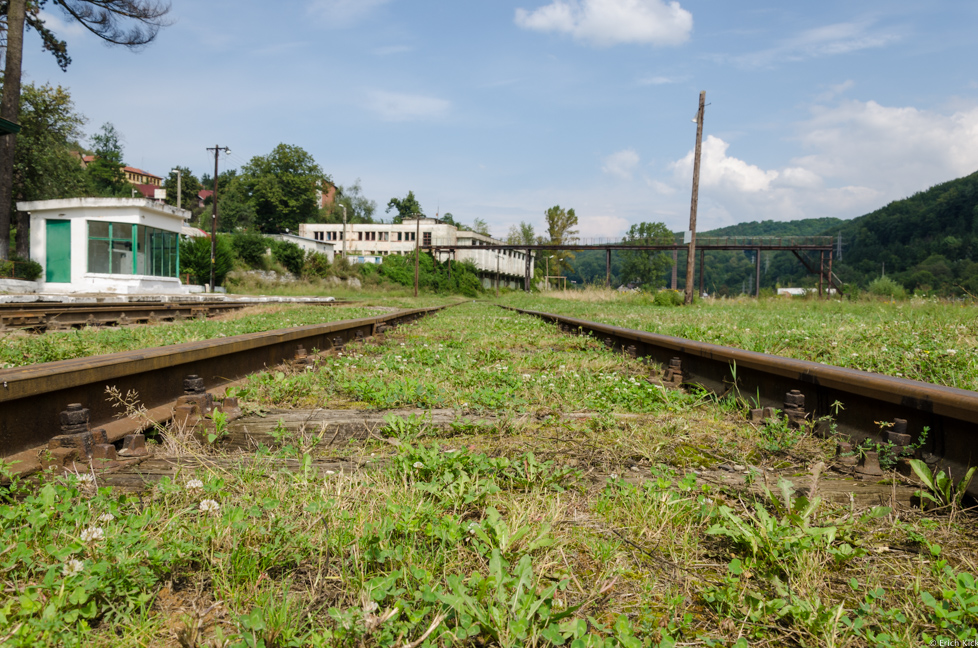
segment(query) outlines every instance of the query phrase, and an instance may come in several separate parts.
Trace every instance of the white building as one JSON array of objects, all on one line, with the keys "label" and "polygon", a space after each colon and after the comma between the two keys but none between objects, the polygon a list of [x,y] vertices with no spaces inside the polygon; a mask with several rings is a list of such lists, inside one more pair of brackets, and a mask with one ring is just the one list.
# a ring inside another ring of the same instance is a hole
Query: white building
[{"label": "white building", "polygon": [[126,293],[181,294],[189,291],[180,281],[179,235],[191,213],[141,198],[74,198],[17,203],[18,210],[30,212],[31,234],[31,258],[41,264],[44,270],[38,284],[41,293]]},{"label": "white building", "polygon": [[[480,246],[499,245],[504,242],[471,231],[461,230],[438,219],[425,217],[420,219],[406,218],[399,224],[382,223],[358,224],[300,224],[299,229],[300,236],[337,244],[337,253],[345,253],[348,257],[379,258],[390,255],[413,256],[420,235],[422,246],[458,246],[452,261],[472,261],[479,270],[484,285],[489,288],[498,269],[502,282],[513,287],[521,286],[526,267],[526,252],[519,250],[479,250]],[[441,251],[439,261],[447,261],[449,252]]]},{"label": "white building", "polygon": [[272,234],[268,237],[274,240],[293,243],[305,251],[322,254],[328,257],[331,264],[334,257],[334,251],[337,245],[320,240],[298,235],[285,233],[287,234]]}]

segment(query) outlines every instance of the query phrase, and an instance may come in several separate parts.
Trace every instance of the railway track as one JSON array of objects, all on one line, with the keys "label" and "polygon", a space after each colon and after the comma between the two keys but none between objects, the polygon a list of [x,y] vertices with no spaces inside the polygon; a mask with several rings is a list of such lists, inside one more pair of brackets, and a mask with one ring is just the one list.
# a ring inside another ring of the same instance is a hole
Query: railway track
[{"label": "railway track", "polygon": [[[754,404],[757,419],[769,416],[778,409],[795,425],[810,423],[822,435],[836,432],[846,435],[855,443],[867,442],[904,447],[914,444],[925,434],[925,440],[918,452],[927,463],[959,477],[978,462],[978,392],[739,349],[624,328],[555,314],[500,306],[506,309],[550,321],[567,333],[593,336],[608,346],[664,367],[661,377],[663,384],[675,386],[698,386],[718,395],[735,394]],[[860,466],[867,475],[880,474],[875,452],[865,452]],[[978,480],[973,480],[967,492],[978,498]]]},{"label": "railway track", "polygon": [[[28,329],[36,331],[43,331],[86,326],[123,326],[133,324],[150,324],[213,316],[252,306],[269,305],[269,300],[198,300],[194,301],[142,302],[56,302],[10,303],[0,304],[0,331],[7,329]],[[344,302],[318,301],[304,302],[329,306],[344,304]]]},{"label": "railway track", "polygon": [[[45,447],[50,460],[64,465],[68,460],[92,458],[113,459],[115,452],[103,446],[119,442],[151,421],[165,421],[175,414],[184,417],[206,415],[215,406],[212,391],[254,372],[286,362],[308,362],[308,353],[339,348],[348,342],[381,333],[389,328],[437,312],[441,307],[397,311],[379,316],[256,333],[0,370],[0,457],[13,464],[14,472],[27,473],[41,468]],[[106,389],[117,388],[123,395],[134,391],[145,410],[145,420],[119,419],[118,403],[107,401]],[[224,407],[234,409],[237,403],[225,402]],[[98,455],[107,451],[111,456]]]}]

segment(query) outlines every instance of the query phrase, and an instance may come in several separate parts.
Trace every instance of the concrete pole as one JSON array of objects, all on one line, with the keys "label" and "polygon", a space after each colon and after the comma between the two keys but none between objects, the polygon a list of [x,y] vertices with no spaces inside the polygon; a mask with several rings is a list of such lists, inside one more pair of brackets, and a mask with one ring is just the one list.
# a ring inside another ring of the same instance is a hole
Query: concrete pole
[{"label": "concrete pole", "polygon": [[611,287],[611,248],[606,249],[606,287],[610,289]]},{"label": "concrete pole", "polygon": [[700,169],[703,126],[705,107],[705,91],[701,91],[699,99],[699,107],[696,120],[697,124],[697,131],[694,157],[693,180],[689,229],[690,233],[687,262],[685,294],[685,304],[692,305],[694,288],[694,273],[696,226],[696,221],[698,201],[698,189]]},{"label": "concrete pole", "polygon": [[755,264],[755,297],[759,298],[760,294],[760,278],[761,258],[760,256],[761,252],[759,248],[755,250],[756,257]]}]

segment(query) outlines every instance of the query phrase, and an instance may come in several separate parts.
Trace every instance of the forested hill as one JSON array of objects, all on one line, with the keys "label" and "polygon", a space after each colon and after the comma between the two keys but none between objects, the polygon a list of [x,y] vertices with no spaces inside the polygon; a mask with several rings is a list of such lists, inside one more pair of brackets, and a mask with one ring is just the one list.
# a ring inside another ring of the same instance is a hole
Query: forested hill
[{"label": "forested hill", "polygon": [[[842,260],[835,263],[834,269],[843,281],[864,287],[883,273],[904,285],[907,289],[945,294],[978,293],[978,171],[968,176],[937,185],[903,200],[895,201],[869,214],[846,221],[833,218],[809,219],[787,222],[769,221],[745,223],[700,233],[704,236],[790,236],[821,235],[842,236]],[[812,280],[791,253],[763,253],[761,287],[780,285],[811,285]],[[712,274],[712,285],[735,294],[749,280],[744,262],[738,258],[726,272],[724,263],[707,263],[707,272]]]},{"label": "forested hill", "polygon": [[835,218],[818,218],[784,222],[767,220],[759,222],[754,221],[746,223],[742,223],[699,233],[698,236],[723,236],[727,237],[740,236],[803,236],[820,235],[830,232],[837,232],[846,221]]}]

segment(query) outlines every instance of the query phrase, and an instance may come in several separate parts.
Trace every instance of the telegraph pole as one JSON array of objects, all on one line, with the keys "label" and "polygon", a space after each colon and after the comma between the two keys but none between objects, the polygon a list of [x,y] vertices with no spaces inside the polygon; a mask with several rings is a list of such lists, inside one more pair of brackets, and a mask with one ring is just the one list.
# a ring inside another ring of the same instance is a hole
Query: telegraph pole
[{"label": "telegraph pole", "polygon": [[415,265],[414,288],[414,297],[418,298],[419,282],[419,264],[420,242],[420,214],[414,214],[416,221],[416,252]]},{"label": "telegraph pole", "polygon": [[216,228],[218,216],[218,166],[219,152],[223,150],[226,154],[230,152],[229,147],[221,147],[217,145],[212,148],[207,148],[208,151],[214,150],[215,162],[214,179],[213,177],[214,186],[212,198],[213,202],[213,208],[211,234],[211,254],[210,277],[210,287],[212,294],[215,290],[215,275],[216,253]]},{"label": "telegraph pole", "polygon": [[696,221],[698,201],[698,190],[701,156],[701,150],[704,114],[705,110],[705,91],[701,91],[699,99],[699,106],[696,120],[697,124],[697,131],[694,158],[693,179],[689,228],[690,236],[688,247],[686,279],[685,304],[689,305],[693,303],[694,282],[693,278],[694,274],[695,253]]}]

